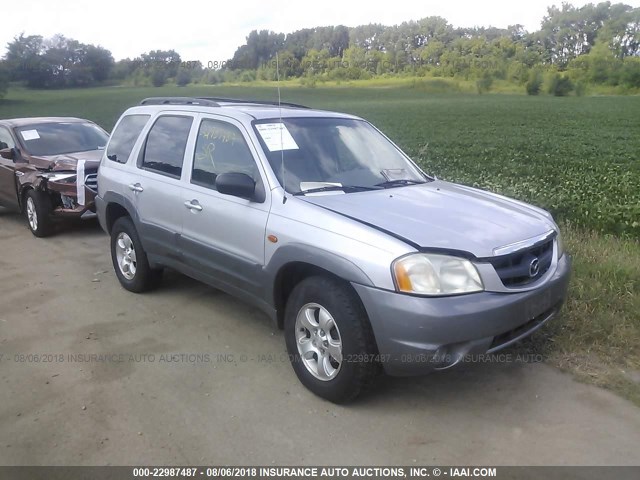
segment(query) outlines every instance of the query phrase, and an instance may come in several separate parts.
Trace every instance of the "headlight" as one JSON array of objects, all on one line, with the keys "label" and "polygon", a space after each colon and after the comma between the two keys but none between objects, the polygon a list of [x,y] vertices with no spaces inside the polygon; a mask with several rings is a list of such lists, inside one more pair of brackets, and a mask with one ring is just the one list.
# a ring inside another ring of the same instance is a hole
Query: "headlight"
[{"label": "headlight", "polygon": [[558,259],[559,259],[563,256],[564,252],[564,244],[561,235],[560,231],[558,230],[556,238],[557,246],[557,251]]},{"label": "headlight", "polygon": [[397,289],[401,292],[423,295],[445,295],[476,292],[482,291],[484,288],[478,272],[474,265],[469,261],[463,258],[446,255],[421,253],[413,254],[397,259],[393,264],[392,268]]},{"label": "headlight", "polygon": [[50,172],[52,173],[43,173],[41,176],[49,180],[49,181],[70,183],[76,180],[76,173],[56,173]]}]

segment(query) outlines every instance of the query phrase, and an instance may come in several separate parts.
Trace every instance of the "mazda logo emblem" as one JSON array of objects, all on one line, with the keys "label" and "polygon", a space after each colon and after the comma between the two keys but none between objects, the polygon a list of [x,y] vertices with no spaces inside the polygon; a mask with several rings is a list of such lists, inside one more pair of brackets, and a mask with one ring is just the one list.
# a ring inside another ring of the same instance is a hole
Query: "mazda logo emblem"
[{"label": "mazda logo emblem", "polygon": [[532,259],[529,265],[529,276],[532,278],[538,275],[540,269],[539,260],[538,258],[533,258],[535,259]]}]

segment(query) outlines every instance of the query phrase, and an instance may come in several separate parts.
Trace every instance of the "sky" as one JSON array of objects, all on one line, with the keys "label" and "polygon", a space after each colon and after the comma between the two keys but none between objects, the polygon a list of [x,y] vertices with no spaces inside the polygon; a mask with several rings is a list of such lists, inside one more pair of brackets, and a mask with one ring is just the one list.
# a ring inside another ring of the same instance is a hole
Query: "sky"
[{"label": "sky", "polygon": [[[5,55],[5,45],[18,34],[50,36],[59,33],[84,43],[100,45],[111,51],[115,59],[134,58],[146,51],[175,49],[184,60],[200,60],[205,65],[230,59],[252,29],[265,29],[287,33],[303,28],[342,24],[350,27],[371,23],[392,25],[429,16],[442,16],[455,26],[465,27],[480,26],[506,27],[515,24],[523,24],[528,31],[537,30],[548,6],[553,4],[560,5],[561,0],[437,0],[389,0],[383,1],[309,0],[242,0],[221,2],[184,0],[180,1],[112,0],[105,2],[91,2],[75,0],[22,0],[11,3],[11,13],[4,19],[0,34],[0,55]],[[640,0],[625,0],[626,5],[640,6]],[[571,3],[579,7],[589,2],[576,0]]]}]

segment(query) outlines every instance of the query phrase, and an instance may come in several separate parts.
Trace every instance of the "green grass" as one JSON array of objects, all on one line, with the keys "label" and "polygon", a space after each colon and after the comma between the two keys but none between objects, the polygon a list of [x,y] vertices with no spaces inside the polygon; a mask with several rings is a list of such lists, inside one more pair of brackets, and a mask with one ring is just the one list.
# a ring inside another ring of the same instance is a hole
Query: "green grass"
[{"label": "green grass", "polygon": [[[297,102],[315,107],[354,113],[371,120],[427,170],[444,179],[477,186],[537,204],[551,210],[564,226],[567,249],[574,254],[575,266],[570,296],[562,316],[518,348],[544,352],[552,363],[575,373],[580,378],[610,388],[640,404],[640,245],[637,240],[640,230],[640,97],[528,97],[524,95],[470,94],[468,86],[430,81],[370,82],[365,89],[342,85],[303,88],[290,82],[283,85],[282,101]],[[150,88],[115,87],[80,90],[46,91],[12,90],[0,104],[0,116],[70,115],[91,118],[109,130],[124,109],[149,96],[181,95],[247,97],[274,100],[278,98],[274,86],[202,86]]]},{"label": "green grass", "polygon": [[[287,87],[282,90],[284,100],[355,113],[371,120],[415,158],[430,172],[444,178],[486,188],[535,203],[549,209],[561,220],[568,220],[577,226],[603,232],[639,237],[640,233],[640,97],[529,97],[524,95],[427,93],[439,89],[436,78],[428,81],[412,81],[399,88],[381,85],[376,88],[311,88]],[[116,87],[80,90],[43,91],[12,90],[4,101],[0,102],[0,116],[55,115],[72,115],[91,118],[110,130],[124,108],[137,104],[144,97],[158,95],[189,95],[250,96],[273,100],[277,98],[276,89],[268,87],[191,86],[187,87],[140,88]]]},{"label": "green grass", "polygon": [[611,389],[623,395],[640,405],[640,244],[637,240],[623,239],[582,230],[566,224],[562,226],[566,246],[573,256],[573,273],[568,300],[558,321],[553,321],[535,334],[532,338],[516,347],[519,351],[542,354],[552,363],[561,368],[573,372],[579,379]]}]

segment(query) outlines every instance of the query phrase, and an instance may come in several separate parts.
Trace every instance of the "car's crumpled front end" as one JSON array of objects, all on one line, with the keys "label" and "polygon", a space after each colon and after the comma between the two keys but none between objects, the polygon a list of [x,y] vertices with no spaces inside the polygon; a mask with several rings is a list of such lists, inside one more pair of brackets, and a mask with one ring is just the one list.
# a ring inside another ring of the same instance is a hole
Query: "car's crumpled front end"
[{"label": "car's crumpled front end", "polygon": [[52,201],[52,215],[63,217],[83,217],[92,216],[95,212],[95,197],[97,193],[97,177],[99,161],[103,151],[94,151],[54,157],[42,157],[38,163],[31,161],[39,168],[24,176],[21,181],[31,183],[33,188],[49,193]]}]

